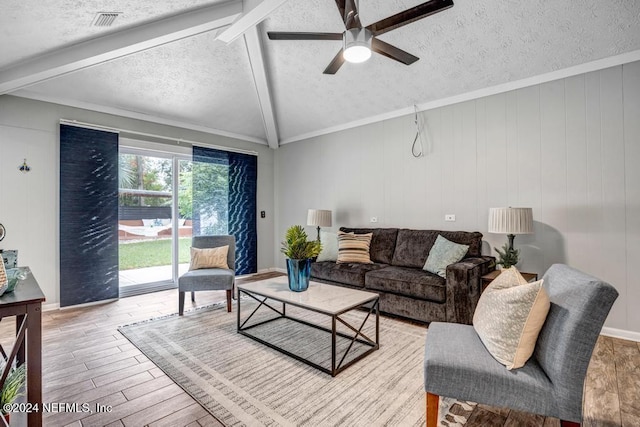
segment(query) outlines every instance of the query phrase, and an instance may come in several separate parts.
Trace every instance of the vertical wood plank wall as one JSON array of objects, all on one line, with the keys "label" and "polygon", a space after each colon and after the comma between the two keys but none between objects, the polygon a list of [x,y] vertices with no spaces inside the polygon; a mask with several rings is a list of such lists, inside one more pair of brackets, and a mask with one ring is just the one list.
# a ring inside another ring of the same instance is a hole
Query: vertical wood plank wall
[{"label": "vertical wood plank wall", "polygon": [[[55,134],[34,129],[27,129],[5,125],[0,122],[0,221],[6,228],[6,236],[0,243],[0,249],[9,250],[18,250],[18,265],[30,266],[47,298],[58,301],[58,240],[58,217],[54,214],[58,198],[57,186],[58,180],[58,169],[51,161],[58,158]],[[30,173],[23,173],[18,170],[25,157],[31,169]],[[0,117],[6,112],[0,108]]]},{"label": "vertical wood plank wall", "polygon": [[[275,240],[274,171],[274,151],[266,146],[221,136],[76,108],[7,95],[0,95],[0,222],[7,227],[7,236],[0,244],[0,249],[19,249],[19,264],[31,266],[47,298],[45,305],[55,306],[59,301],[59,119],[64,118],[145,133],[201,142],[206,144],[258,151],[258,170],[257,211],[265,210],[266,218],[257,219],[258,241],[258,270],[273,268],[274,254],[280,240]],[[32,169],[30,173],[22,174],[17,170],[25,156]]]},{"label": "vertical wood plank wall", "polygon": [[[424,112],[420,116],[425,123],[425,157],[414,159],[410,152],[415,131],[412,115],[285,145],[276,151],[275,186],[277,211],[276,240],[280,241],[287,227],[293,224],[305,224],[307,208],[334,210],[334,230],[343,225],[482,231],[485,237],[484,253],[489,253],[506,242],[506,236],[487,234],[488,207],[525,206],[533,208],[536,234],[517,236],[515,242],[522,255],[521,269],[541,274],[553,263],[564,262],[611,282],[621,292],[605,326],[640,333],[640,270],[640,125],[640,61]],[[456,222],[444,222],[444,214],[456,214]],[[284,260],[278,255],[276,262],[281,268]],[[378,217],[378,224],[370,223],[370,217]]]}]

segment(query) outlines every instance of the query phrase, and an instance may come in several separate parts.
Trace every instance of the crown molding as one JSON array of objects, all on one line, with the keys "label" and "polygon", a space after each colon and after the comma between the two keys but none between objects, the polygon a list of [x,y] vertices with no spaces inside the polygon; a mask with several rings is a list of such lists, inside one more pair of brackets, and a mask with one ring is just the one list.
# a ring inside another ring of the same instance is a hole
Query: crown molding
[{"label": "crown molding", "polygon": [[104,106],[87,102],[60,98],[36,93],[26,90],[21,90],[11,94],[11,96],[15,96],[77,108],[108,114],[134,119],[175,127],[192,130],[214,135],[232,138],[262,145],[268,145],[266,140],[250,136],[235,133],[205,126],[190,123],[127,110],[114,107]]}]

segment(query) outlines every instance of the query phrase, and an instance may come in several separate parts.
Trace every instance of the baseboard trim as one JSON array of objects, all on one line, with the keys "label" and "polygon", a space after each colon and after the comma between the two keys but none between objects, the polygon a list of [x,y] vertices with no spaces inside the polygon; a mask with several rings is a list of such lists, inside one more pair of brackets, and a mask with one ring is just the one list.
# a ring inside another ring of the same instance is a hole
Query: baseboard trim
[{"label": "baseboard trim", "polygon": [[277,269],[273,267],[269,267],[271,268],[267,268],[259,270],[258,271],[256,274],[266,273],[271,272],[277,271]]},{"label": "baseboard trim", "polygon": [[284,273],[282,274],[287,274],[287,270],[285,268],[281,268],[275,267],[276,268],[272,268],[271,270],[277,272]]},{"label": "baseboard trim", "polygon": [[60,307],[59,303],[50,303],[46,304],[43,304],[42,306],[42,310],[43,312],[50,311],[59,310],[60,308]]},{"label": "baseboard trim", "polygon": [[607,327],[602,327],[601,334],[606,336],[623,339],[638,342],[640,342],[640,332],[629,331],[615,328]]}]

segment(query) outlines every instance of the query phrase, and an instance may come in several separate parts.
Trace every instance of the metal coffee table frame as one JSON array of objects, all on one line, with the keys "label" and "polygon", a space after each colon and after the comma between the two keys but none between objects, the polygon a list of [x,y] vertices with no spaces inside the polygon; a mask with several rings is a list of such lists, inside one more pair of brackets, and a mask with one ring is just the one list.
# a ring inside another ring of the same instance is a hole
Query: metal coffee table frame
[{"label": "metal coffee table frame", "polygon": [[[332,314],[328,314],[324,311],[293,302],[280,300],[270,296],[266,296],[254,291],[248,291],[238,286],[237,332],[291,357],[330,375],[333,377],[342,371],[365,357],[374,351],[379,349],[379,296],[376,295],[361,303]],[[331,333],[331,350],[332,356],[331,369],[321,366],[302,357],[246,332],[253,328],[283,318],[288,319],[311,327]],[[286,304],[288,304],[329,316],[332,320],[332,327],[329,329],[286,314]],[[345,313],[364,306],[372,303],[365,318],[358,329],[340,317]],[[260,303],[245,320],[241,322],[241,297],[242,293]],[[280,315],[248,326],[244,326],[262,306],[266,307]],[[375,312],[375,342],[363,333],[362,329],[373,312]],[[371,348],[345,363],[346,357],[356,341]],[[336,341],[337,336],[350,339],[349,345],[337,364]],[[356,334],[352,336],[336,330],[338,321]],[[282,309],[278,310],[268,303],[268,299],[282,303]]]}]

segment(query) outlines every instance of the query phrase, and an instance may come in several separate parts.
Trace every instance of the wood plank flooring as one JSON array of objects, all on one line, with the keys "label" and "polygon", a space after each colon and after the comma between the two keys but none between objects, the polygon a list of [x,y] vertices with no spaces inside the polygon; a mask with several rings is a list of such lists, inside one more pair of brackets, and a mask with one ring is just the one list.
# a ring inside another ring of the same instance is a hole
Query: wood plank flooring
[{"label": "wood plank flooring", "polygon": [[[82,308],[43,312],[43,398],[45,402],[77,402],[112,406],[111,411],[101,413],[63,412],[44,415],[44,426],[160,426],[217,427],[222,425],[198,404],[117,331],[118,326],[177,312],[177,289],[121,299],[114,302]],[[585,392],[584,425],[590,427],[640,427],[640,343],[605,337],[600,337],[589,368]],[[519,412],[479,405],[469,419],[468,427],[491,426],[559,426],[558,421]],[[16,322],[11,317],[0,322],[0,343],[7,349],[12,345]],[[224,291],[196,293],[196,307],[226,301]],[[244,281],[261,280],[281,273],[266,273]],[[188,297],[186,309],[192,308]]]}]

